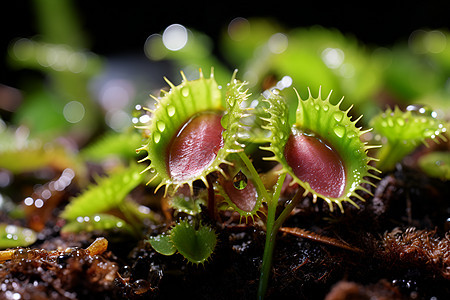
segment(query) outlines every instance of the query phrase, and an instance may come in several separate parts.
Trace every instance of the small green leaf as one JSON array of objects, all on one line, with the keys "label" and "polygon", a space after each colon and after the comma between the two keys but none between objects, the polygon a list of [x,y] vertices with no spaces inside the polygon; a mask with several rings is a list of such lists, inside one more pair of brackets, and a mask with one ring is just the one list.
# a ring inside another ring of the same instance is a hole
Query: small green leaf
[{"label": "small green leaf", "polygon": [[96,214],[91,216],[79,217],[75,220],[70,221],[61,228],[61,233],[78,233],[83,231],[87,232],[96,231],[109,231],[116,230],[125,232],[132,233],[132,227],[123,220],[115,216],[106,214]]},{"label": "small green leaf", "polygon": [[37,239],[36,234],[33,230],[26,228],[14,225],[4,224],[0,224],[0,249],[3,249],[17,247],[26,247],[34,243]]},{"label": "small green leaf", "polygon": [[71,201],[65,208],[61,215],[63,219],[74,220],[80,216],[87,216],[92,215],[106,211],[110,209],[119,207],[123,202],[128,194],[132,190],[143,181],[143,177],[141,173],[141,166],[133,165],[110,176],[99,179],[97,185],[92,185],[85,191],[77,197],[71,200]]},{"label": "small green leaf", "polygon": [[161,254],[169,256],[174,254],[176,252],[176,248],[173,243],[171,239],[170,235],[164,234],[162,234],[157,236],[151,237],[146,242],[150,243],[154,250]]},{"label": "small green leaf", "polygon": [[178,251],[181,254],[189,261],[196,264],[203,263],[212,255],[217,242],[217,237],[214,230],[208,226],[200,225],[197,230],[193,224],[186,221],[183,221],[179,223],[172,229],[170,234],[171,240]]}]

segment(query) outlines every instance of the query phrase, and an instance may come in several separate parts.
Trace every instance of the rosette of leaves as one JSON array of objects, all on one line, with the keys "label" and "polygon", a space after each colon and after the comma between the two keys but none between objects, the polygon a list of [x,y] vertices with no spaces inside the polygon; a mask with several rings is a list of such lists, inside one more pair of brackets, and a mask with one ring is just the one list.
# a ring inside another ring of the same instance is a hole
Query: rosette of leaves
[{"label": "rosette of leaves", "polygon": [[334,202],[343,211],[342,202],[348,202],[358,207],[351,198],[356,197],[363,201],[362,197],[355,192],[360,190],[371,193],[360,184],[365,183],[372,184],[367,178],[378,178],[372,173],[379,171],[369,164],[373,159],[367,155],[368,150],[377,146],[371,146],[361,141],[361,135],[371,130],[363,130],[355,126],[361,117],[352,121],[349,112],[352,107],[345,111],[339,109],[343,99],[336,105],[330,103],[331,92],[325,99],[321,99],[321,92],[319,88],[318,98],[314,98],[309,90],[309,98],[303,101],[297,93],[298,101],[298,107],[296,113],[296,119],[290,123],[288,119],[288,110],[284,99],[280,96],[274,94],[266,100],[269,104],[267,111],[270,117],[266,119],[267,123],[266,128],[272,132],[270,145],[262,149],[273,152],[274,156],[266,159],[279,162],[282,166],[279,172],[290,174],[293,179],[292,184],[297,183],[313,196],[314,202],[318,197],[325,200],[332,211]]},{"label": "rosette of leaves", "polygon": [[382,148],[378,154],[379,161],[377,166],[380,170],[387,171],[394,168],[396,163],[400,161],[421,144],[429,145],[427,141],[432,140],[438,144],[440,140],[447,141],[447,138],[443,135],[447,130],[447,124],[443,121],[436,118],[436,113],[425,107],[410,106],[408,110],[404,112],[396,106],[393,110],[389,108],[372,119],[370,124],[374,128],[376,132],[385,137],[386,141]]},{"label": "rosette of leaves", "polygon": [[203,264],[208,260],[214,251],[217,241],[217,237],[214,229],[206,225],[200,224],[197,226],[192,222],[184,220],[179,222],[168,232],[157,236],[151,237],[146,241],[159,253],[168,256],[175,254],[177,251],[182,255],[190,262],[194,264]]},{"label": "rosette of leaves", "polygon": [[248,96],[243,88],[245,84],[235,79],[235,72],[227,87],[225,96],[215,80],[212,71],[210,78],[205,78],[200,70],[200,79],[188,81],[182,72],[183,82],[176,86],[166,79],[171,91],[162,91],[162,98],[153,97],[156,102],[156,108],[150,111],[152,115],[149,124],[143,128],[149,132],[149,137],[146,144],[137,150],[146,150],[147,156],[139,162],[151,161],[145,170],[153,174],[149,182],[155,181],[159,183],[154,191],[165,186],[165,193],[174,194],[180,186],[188,184],[193,193],[193,181],[201,180],[208,187],[207,174],[218,171],[224,175],[221,165],[231,164],[227,159],[228,154],[242,150],[243,145],[238,142],[238,132],[242,126],[239,121],[245,111],[240,105]]}]

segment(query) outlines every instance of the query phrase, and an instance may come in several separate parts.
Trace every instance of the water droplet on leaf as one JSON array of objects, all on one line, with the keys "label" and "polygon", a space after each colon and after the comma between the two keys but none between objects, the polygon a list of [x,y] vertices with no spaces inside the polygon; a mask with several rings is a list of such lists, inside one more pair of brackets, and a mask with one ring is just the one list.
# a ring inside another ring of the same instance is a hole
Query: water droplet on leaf
[{"label": "water droplet on leaf", "polygon": [[186,97],[188,97],[190,92],[189,93],[189,89],[188,87],[184,87],[181,91],[183,96]]},{"label": "water droplet on leaf", "polygon": [[243,171],[239,171],[234,177],[233,180],[233,184],[235,188],[239,190],[243,190],[247,185],[248,181],[247,177],[241,172]]},{"label": "water droplet on leaf", "polygon": [[401,118],[399,118],[396,120],[398,125],[400,126],[404,126],[405,124],[405,120]]},{"label": "water droplet on leaf", "polygon": [[166,126],[164,122],[162,121],[158,121],[157,124],[158,129],[161,133],[162,132],[165,130],[165,126]]},{"label": "water droplet on leaf", "polygon": [[340,122],[343,118],[344,113],[342,112],[337,112],[333,113],[333,115],[334,119],[338,122]]},{"label": "water droplet on leaf", "polygon": [[425,135],[423,136],[430,137],[435,133],[433,131],[429,129],[425,129],[423,133]]},{"label": "water droplet on leaf", "polygon": [[171,117],[175,114],[175,110],[176,111],[174,106],[170,105],[167,107],[167,112],[170,117]]},{"label": "water droplet on leaf", "polygon": [[159,142],[161,138],[161,134],[158,132],[154,132],[153,137],[155,143],[159,143]]},{"label": "water droplet on leaf", "polygon": [[346,131],[345,127],[341,126],[337,126],[334,128],[334,132],[338,137],[342,138],[345,135]]}]

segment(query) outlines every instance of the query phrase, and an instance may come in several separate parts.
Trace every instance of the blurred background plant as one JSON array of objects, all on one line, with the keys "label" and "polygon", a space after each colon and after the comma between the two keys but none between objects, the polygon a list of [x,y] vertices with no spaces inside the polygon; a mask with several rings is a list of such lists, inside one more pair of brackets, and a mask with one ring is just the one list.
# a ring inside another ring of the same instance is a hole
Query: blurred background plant
[{"label": "blurred background plant", "polygon": [[[283,4],[266,7],[262,5],[242,4],[238,14],[230,6],[208,7],[201,3],[190,3],[189,9],[156,2],[125,5],[99,1],[94,3],[65,0],[36,0],[9,2],[3,10],[2,27],[0,95],[0,186],[11,198],[28,199],[29,191],[18,194],[10,185],[16,175],[49,167],[54,171],[45,179],[57,178],[65,170],[73,170],[79,181],[86,173],[86,161],[101,161],[115,156],[126,163],[136,160],[136,153],[127,150],[138,148],[142,142],[134,127],[150,120],[141,107],[155,105],[149,94],[158,95],[166,77],[176,84],[181,81],[180,70],[190,79],[198,77],[199,69],[208,70],[213,67],[216,80],[221,85],[228,84],[234,69],[239,69],[238,78],[249,82],[251,107],[259,108],[258,96],[273,87],[283,91],[289,101],[298,101],[291,87],[296,87],[301,97],[307,97],[309,88],[314,91],[321,89],[325,95],[334,90],[330,101],[335,105],[344,94],[343,110],[353,104],[352,114],[365,116],[361,122],[367,122],[388,107],[404,109],[410,104],[427,105],[433,109],[434,117],[448,121],[450,112],[450,34],[448,20],[449,3],[431,2],[416,4],[388,3],[370,7],[345,4],[302,3],[301,11]],[[375,132],[367,138],[383,142],[383,137]],[[296,110],[291,108],[292,120]]]},{"label": "blurred background plant", "polygon": [[[321,86],[324,93],[334,90],[336,95],[345,95],[344,105],[356,104],[355,114],[364,113],[366,120],[388,106],[421,103],[438,108],[441,116],[449,109],[450,40],[447,25],[440,12],[445,9],[445,4],[423,4],[406,12],[400,4],[372,7],[371,13],[341,4],[335,7],[330,5],[321,8],[326,18],[318,18],[311,11],[311,16],[305,16],[307,11],[320,8],[312,4],[305,5],[301,20],[284,5],[276,5],[270,12],[249,5],[241,8],[242,13],[248,12],[248,18],[237,16],[227,7],[199,18],[201,5],[193,3],[189,14],[175,8],[171,13],[157,15],[162,4],[131,5],[121,10],[117,5],[104,3],[88,4],[69,1],[44,0],[40,1],[21,1],[4,10],[5,14],[12,13],[13,19],[1,27],[8,32],[2,44],[4,60],[0,107],[3,122],[31,128],[30,135],[47,141],[59,136],[68,136],[79,145],[85,144],[94,136],[107,130],[122,132],[140,120],[131,114],[136,104],[147,104],[150,100],[147,95],[163,86],[162,76],[173,77],[182,69],[189,80],[198,76],[198,67],[208,70],[214,65],[216,80],[225,85],[236,67],[241,77],[252,84],[251,88],[255,96],[274,85],[280,89],[295,85],[302,96],[307,96],[307,86],[316,91]],[[374,25],[369,25],[374,19],[388,17]],[[403,19],[391,17],[404,10]],[[416,19],[419,8],[421,19]],[[292,93],[291,88],[284,93]]]}]

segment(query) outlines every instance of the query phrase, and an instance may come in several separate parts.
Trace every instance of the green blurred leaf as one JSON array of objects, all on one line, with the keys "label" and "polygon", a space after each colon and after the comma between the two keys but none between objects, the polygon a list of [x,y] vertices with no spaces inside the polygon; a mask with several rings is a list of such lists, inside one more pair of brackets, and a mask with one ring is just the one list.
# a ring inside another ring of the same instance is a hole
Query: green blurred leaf
[{"label": "green blurred leaf", "polygon": [[36,234],[33,230],[26,228],[14,225],[4,224],[0,224],[0,249],[3,249],[17,247],[26,247],[34,243],[37,239]]}]

